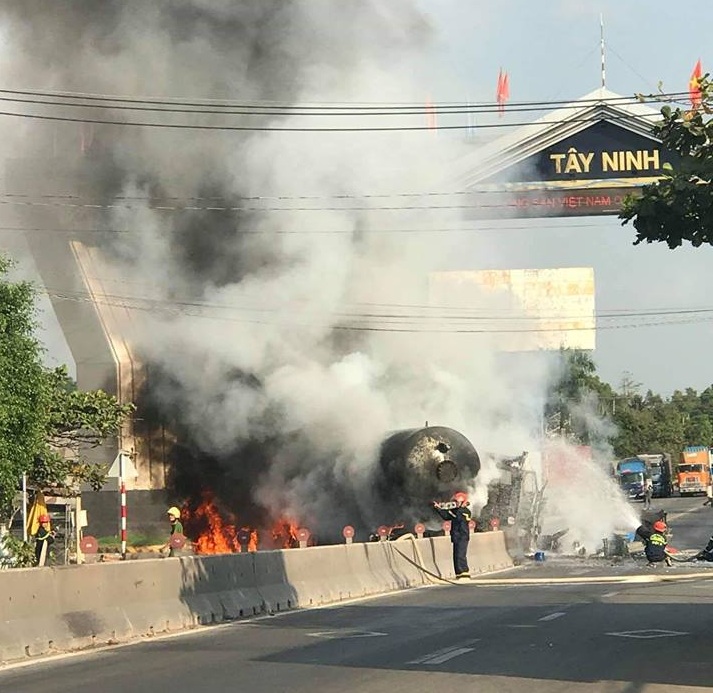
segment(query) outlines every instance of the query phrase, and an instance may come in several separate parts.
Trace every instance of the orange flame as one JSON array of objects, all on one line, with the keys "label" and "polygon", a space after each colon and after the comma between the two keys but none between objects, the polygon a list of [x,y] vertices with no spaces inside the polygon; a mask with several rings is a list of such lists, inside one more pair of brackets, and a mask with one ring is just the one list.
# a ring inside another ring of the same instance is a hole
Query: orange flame
[{"label": "orange flame", "polygon": [[236,527],[236,518],[230,513],[222,512],[216,507],[212,493],[204,492],[202,501],[195,510],[186,513],[188,519],[186,523],[192,535],[198,535],[194,542],[194,549],[197,554],[211,554],[234,553],[241,551],[240,538],[246,534],[250,536],[246,547],[248,551],[256,551],[258,543],[257,533],[254,529],[242,527],[239,533]]},{"label": "orange flame", "polygon": [[[194,551],[198,554],[212,554],[235,553],[243,551],[253,552],[258,550],[259,538],[257,529],[244,525],[238,525],[237,519],[233,514],[218,507],[212,492],[204,491],[199,505],[194,510],[187,506],[183,508],[183,516],[187,518],[185,523],[188,535],[196,538],[193,542]],[[300,544],[298,537],[299,526],[292,518],[282,517],[275,522],[270,532],[265,533],[272,541],[268,539],[266,548],[277,549],[297,548]]]},{"label": "orange flame", "polygon": [[289,518],[281,518],[275,522],[271,531],[274,549],[283,549],[299,547],[299,541],[297,535],[298,525]]}]

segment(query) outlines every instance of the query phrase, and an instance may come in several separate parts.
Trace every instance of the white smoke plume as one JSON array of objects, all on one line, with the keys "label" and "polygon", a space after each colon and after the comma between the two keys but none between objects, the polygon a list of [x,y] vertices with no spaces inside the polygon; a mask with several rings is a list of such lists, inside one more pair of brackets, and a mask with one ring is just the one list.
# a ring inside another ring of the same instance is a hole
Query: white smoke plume
[{"label": "white smoke plume", "polygon": [[[426,421],[459,429],[481,451],[512,453],[535,448],[548,371],[545,358],[528,359],[527,367],[502,367],[497,338],[443,334],[450,324],[427,310],[426,277],[455,251],[448,238],[410,231],[460,222],[459,213],[452,197],[437,204],[427,194],[456,188],[448,173],[461,153],[458,140],[431,132],[284,132],[268,128],[425,125],[425,118],[296,116],[289,108],[307,104],[423,103],[429,90],[418,82],[418,65],[432,31],[413,3],[360,0],[170,0],[55,3],[52,12],[33,0],[6,0],[0,8],[3,43],[1,81],[6,87],[185,100],[218,100],[275,106],[276,115],[229,116],[91,109],[50,108],[53,114],[91,119],[263,127],[262,131],[230,132],[6,120],[1,123],[7,158],[39,159],[31,190],[91,196],[116,203],[101,213],[55,208],[55,225],[103,229],[95,241],[115,269],[115,295],[152,301],[155,310],[136,310],[136,348],[150,367],[151,402],[183,443],[176,470],[195,485],[205,480],[242,502],[261,506],[270,516],[289,515],[318,529],[379,522],[371,487],[379,445],[390,430],[421,427]],[[44,159],[64,162],[61,176]]]},{"label": "white smoke plume", "polygon": [[561,550],[565,553],[572,553],[583,548],[589,555],[601,550],[604,540],[609,540],[614,534],[627,534],[633,532],[641,523],[635,508],[628,502],[611,473],[611,463],[593,456],[591,448],[571,445],[562,440],[553,439],[548,442],[546,450],[546,477],[545,501],[542,524],[544,534],[553,534],[567,530],[561,541]]}]

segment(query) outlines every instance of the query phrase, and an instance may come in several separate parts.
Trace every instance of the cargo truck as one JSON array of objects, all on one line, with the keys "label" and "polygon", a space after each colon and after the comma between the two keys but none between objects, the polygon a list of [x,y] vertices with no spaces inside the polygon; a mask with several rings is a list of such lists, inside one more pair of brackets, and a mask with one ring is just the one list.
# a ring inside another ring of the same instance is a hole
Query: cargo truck
[{"label": "cargo truck", "polygon": [[644,496],[645,481],[651,479],[653,497],[671,497],[673,490],[673,481],[670,456],[666,453],[642,453],[630,458],[623,459],[617,463],[615,472],[620,486],[626,495],[632,500],[642,500]]},{"label": "cargo truck", "polygon": [[662,453],[650,454],[638,454],[637,458],[643,460],[647,468],[648,475],[652,482],[653,492],[653,497],[660,498],[665,498],[670,497],[673,493],[673,478],[671,460],[671,456],[667,453]]},{"label": "cargo truck", "polygon": [[676,468],[676,474],[680,495],[706,494],[707,487],[711,482],[711,450],[706,446],[688,446],[681,452],[681,459]]},{"label": "cargo truck", "polygon": [[648,477],[648,470],[645,462],[637,457],[633,457],[618,461],[615,472],[619,485],[627,497],[632,500],[642,500],[644,497],[644,490],[645,482]]}]

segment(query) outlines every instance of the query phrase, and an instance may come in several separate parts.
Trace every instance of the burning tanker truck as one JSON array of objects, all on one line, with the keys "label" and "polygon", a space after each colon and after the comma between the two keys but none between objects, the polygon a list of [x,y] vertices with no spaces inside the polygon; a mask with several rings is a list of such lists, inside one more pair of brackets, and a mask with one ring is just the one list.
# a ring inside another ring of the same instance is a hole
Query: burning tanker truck
[{"label": "burning tanker truck", "polygon": [[[378,539],[377,526],[387,527],[389,540],[413,531],[415,524],[422,522],[430,526],[426,533],[442,534],[441,522],[432,511],[432,501],[449,501],[455,493],[472,491],[481,468],[481,457],[467,437],[452,428],[427,425],[423,428],[403,430],[389,434],[382,443],[369,487],[373,494],[367,503],[362,502],[359,509],[347,501],[348,494],[335,493],[340,499],[336,512],[328,514],[328,524],[316,525],[316,535],[311,535],[309,542],[323,544],[342,543],[341,530],[347,523],[355,527],[357,541]],[[528,452],[512,458],[488,457],[501,474],[487,486],[487,503],[474,517],[479,532],[498,526],[507,530],[519,546],[528,547],[537,542],[543,489],[539,488],[536,473],[527,466]],[[301,541],[297,535],[302,518],[294,517],[270,521],[263,518],[240,529],[246,538],[240,541],[236,516],[225,512],[225,504],[212,497],[206,501],[204,492],[202,505],[186,508],[186,529],[198,553],[218,553],[248,550],[297,547]]]},{"label": "burning tanker truck", "polygon": [[402,524],[411,529],[414,523],[429,518],[431,502],[435,500],[449,500],[456,491],[465,491],[472,486],[481,466],[479,454],[469,440],[461,433],[451,428],[427,425],[423,428],[398,431],[388,436],[381,446],[379,464],[375,484],[381,507],[384,523],[392,525]]}]

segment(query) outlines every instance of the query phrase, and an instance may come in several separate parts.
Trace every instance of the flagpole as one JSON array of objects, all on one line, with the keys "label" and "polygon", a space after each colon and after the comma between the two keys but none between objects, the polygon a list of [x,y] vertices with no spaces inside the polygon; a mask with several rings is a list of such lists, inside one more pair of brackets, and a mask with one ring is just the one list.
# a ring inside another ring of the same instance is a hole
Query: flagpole
[{"label": "flagpole", "polygon": [[601,88],[604,89],[606,85],[605,55],[604,25],[603,17],[603,13],[600,13],[600,41],[601,63]]}]

